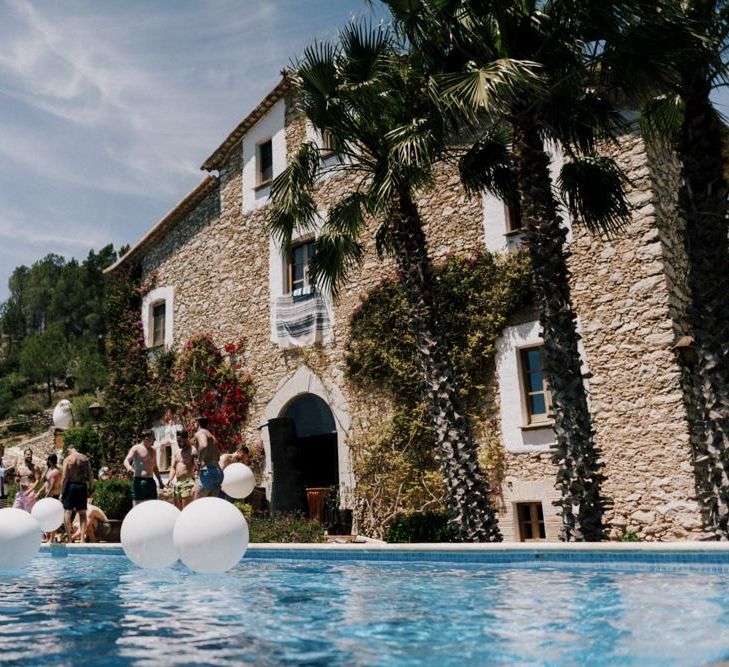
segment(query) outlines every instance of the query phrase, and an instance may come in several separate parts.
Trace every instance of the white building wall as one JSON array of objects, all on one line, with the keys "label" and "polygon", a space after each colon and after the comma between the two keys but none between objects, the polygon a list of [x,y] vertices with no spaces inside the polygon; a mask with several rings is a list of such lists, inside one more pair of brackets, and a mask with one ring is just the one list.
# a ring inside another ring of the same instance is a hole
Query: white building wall
[{"label": "white building wall", "polygon": [[270,185],[257,187],[257,146],[268,139],[272,139],[273,163],[273,174],[275,179],[286,167],[285,102],[281,99],[248,131],[242,141],[242,208],[243,212],[250,212],[265,205],[268,201],[270,194]]}]

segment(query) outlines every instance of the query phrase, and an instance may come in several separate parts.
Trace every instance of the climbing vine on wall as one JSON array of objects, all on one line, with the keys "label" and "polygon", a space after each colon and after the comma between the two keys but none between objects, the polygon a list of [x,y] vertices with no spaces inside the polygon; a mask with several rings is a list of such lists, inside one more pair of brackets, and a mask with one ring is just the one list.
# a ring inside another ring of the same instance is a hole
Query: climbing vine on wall
[{"label": "climbing vine on wall", "polygon": [[106,344],[109,372],[109,385],[105,392],[103,435],[108,459],[119,459],[123,457],[132,443],[138,441],[142,430],[149,427],[159,415],[163,408],[162,394],[157,381],[149,366],[141,316],[142,291],[140,285],[140,274],[138,269],[110,276],[106,292],[105,308],[108,325]]},{"label": "climbing vine on wall", "polygon": [[[414,335],[410,328],[405,296],[398,281],[392,277],[372,289],[352,315],[350,337],[347,348],[347,377],[359,392],[386,399],[395,407],[391,417],[363,427],[362,434],[351,445],[357,483],[357,508],[361,529],[370,534],[380,534],[390,519],[399,512],[442,508],[444,489],[435,456],[436,448],[422,385],[422,374]],[[479,459],[492,487],[498,487],[504,474],[503,454],[493,418],[489,420],[488,397],[489,379],[492,375],[496,341],[511,316],[531,302],[531,279],[528,259],[523,252],[498,256],[485,251],[466,257],[450,256],[438,269],[434,290],[439,327],[449,349],[459,393],[477,429],[484,433],[483,441],[488,444]]]}]

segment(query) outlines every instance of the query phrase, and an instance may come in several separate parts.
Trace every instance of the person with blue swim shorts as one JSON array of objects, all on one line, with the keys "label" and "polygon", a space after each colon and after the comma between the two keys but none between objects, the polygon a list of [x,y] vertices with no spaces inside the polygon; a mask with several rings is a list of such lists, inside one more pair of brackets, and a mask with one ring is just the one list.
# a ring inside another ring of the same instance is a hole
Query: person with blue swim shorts
[{"label": "person with blue swim shorts", "polygon": [[195,499],[206,497],[216,497],[220,495],[224,474],[220,464],[221,453],[217,441],[207,428],[208,421],[206,417],[200,416],[196,418],[198,429],[194,436],[195,444],[197,449],[199,470],[197,486],[195,493]]}]

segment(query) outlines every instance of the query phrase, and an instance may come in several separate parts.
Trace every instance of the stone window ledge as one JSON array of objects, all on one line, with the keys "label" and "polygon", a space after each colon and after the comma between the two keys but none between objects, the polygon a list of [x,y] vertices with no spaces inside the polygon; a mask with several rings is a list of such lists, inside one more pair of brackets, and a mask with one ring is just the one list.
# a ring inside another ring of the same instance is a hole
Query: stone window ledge
[{"label": "stone window ledge", "polygon": [[554,425],[554,420],[548,420],[546,421],[538,422],[521,426],[519,430],[526,431],[530,431],[541,430],[552,429]]},{"label": "stone window ledge", "polygon": [[257,192],[270,188],[273,182],[273,178],[258,184],[253,187],[254,192]]}]

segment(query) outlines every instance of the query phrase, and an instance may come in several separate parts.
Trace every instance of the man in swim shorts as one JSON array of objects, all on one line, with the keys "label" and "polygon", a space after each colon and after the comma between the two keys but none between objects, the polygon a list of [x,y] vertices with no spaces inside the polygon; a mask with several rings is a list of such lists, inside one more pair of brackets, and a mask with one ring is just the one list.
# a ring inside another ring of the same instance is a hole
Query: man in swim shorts
[{"label": "man in swim shorts", "polygon": [[71,543],[73,514],[77,512],[79,517],[80,533],[80,541],[84,542],[87,518],[86,514],[89,486],[93,481],[93,475],[91,466],[87,457],[76,450],[74,446],[69,446],[66,458],[64,459],[61,477],[61,499],[65,511],[64,516],[64,521],[67,533],[67,541]]},{"label": "man in swim shorts", "polygon": [[177,443],[180,449],[175,454],[171,463],[171,471],[168,484],[174,486],[174,502],[178,509],[182,509],[192,501],[195,489],[195,458],[197,453],[190,443],[187,431],[182,430],[177,432]]},{"label": "man in swim shorts", "polygon": [[143,441],[131,447],[123,463],[126,470],[134,475],[132,492],[133,506],[148,500],[157,499],[157,488],[154,477],[158,480],[160,488],[165,488],[157,466],[156,455],[154,448],[154,433],[150,428],[143,432]]},{"label": "man in swim shorts", "polygon": [[201,416],[196,419],[198,426],[194,439],[198,454],[198,461],[199,469],[198,482],[195,494],[195,499],[209,496],[216,497],[220,495],[224,474],[219,462],[221,453],[215,438],[207,429],[208,419]]}]

